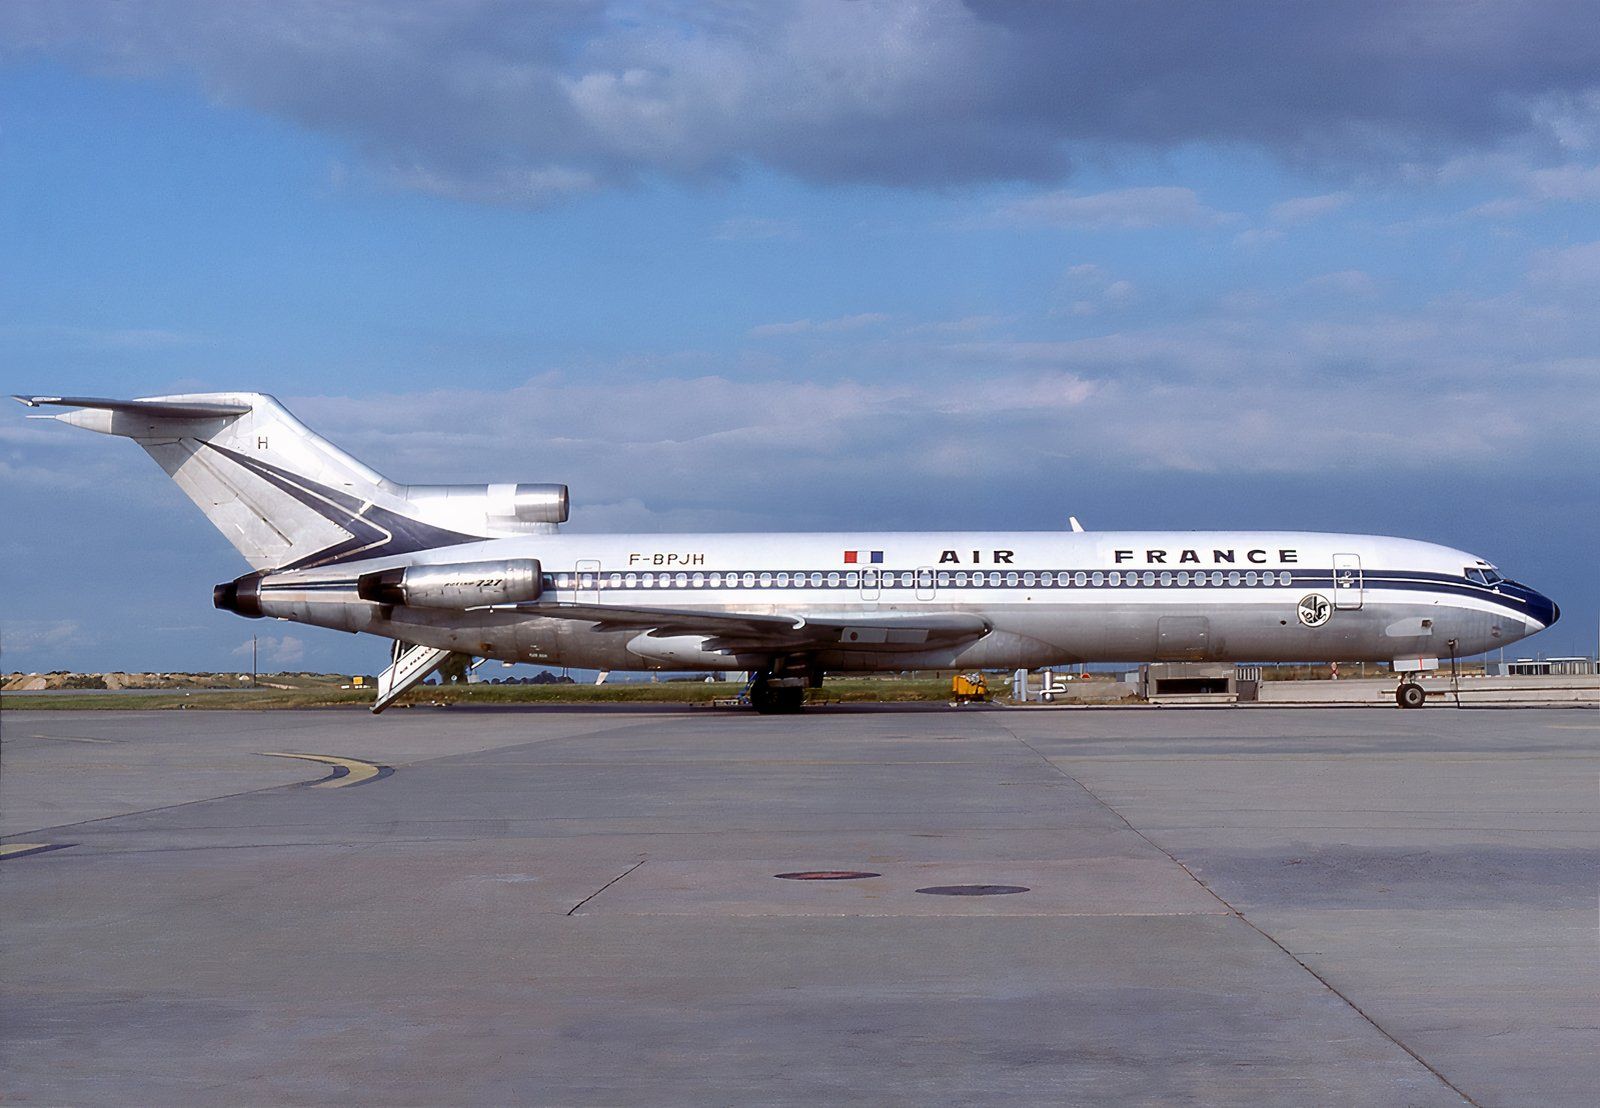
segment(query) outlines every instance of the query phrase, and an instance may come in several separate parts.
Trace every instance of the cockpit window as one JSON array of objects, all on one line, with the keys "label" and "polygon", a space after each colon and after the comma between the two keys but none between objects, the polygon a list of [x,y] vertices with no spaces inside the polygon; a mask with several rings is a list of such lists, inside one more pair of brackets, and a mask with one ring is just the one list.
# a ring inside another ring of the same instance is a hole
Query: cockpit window
[{"label": "cockpit window", "polygon": [[1490,586],[1497,584],[1503,580],[1500,574],[1492,567],[1466,567],[1465,576],[1469,581],[1483,585]]}]

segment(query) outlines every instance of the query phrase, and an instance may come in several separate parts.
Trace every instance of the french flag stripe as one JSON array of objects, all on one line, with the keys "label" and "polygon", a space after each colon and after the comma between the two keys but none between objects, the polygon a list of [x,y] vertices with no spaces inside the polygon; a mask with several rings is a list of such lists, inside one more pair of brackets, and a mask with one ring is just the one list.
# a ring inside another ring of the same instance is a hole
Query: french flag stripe
[{"label": "french flag stripe", "polygon": [[848,550],[843,552],[843,560],[845,564],[858,564],[862,563],[881,564],[884,559],[884,551]]}]

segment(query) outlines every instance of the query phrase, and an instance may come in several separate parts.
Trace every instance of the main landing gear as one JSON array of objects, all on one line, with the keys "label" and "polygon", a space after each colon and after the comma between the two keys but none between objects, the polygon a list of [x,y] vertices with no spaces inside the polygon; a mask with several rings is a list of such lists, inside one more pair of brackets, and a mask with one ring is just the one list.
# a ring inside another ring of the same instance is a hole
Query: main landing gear
[{"label": "main landing gear", "polygon": [[754,672],[746,695],[752,707],[760,714],[787,714],[801,712],[805,705],[807,687],[821,687],[821,673],[812,674],[802,670],[783,669],[778,671],[762,670]]},{"label": "main landing gear", "polygon": [[1395,695],[1397,706],[1403,709],[1423,708],[1426,700],[1426,693],[1422,686],[1412,679],[1412,675],[1406,674],[1396,690]]}]

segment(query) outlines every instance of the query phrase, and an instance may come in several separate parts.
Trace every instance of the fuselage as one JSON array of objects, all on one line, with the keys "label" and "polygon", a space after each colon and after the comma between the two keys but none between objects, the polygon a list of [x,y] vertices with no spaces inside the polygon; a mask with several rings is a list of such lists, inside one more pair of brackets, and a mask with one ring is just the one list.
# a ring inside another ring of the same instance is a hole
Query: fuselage
[{"label": "fuselage", "polygon": [[[1390,537],[1299,532],[1069,532],[863,533],[538,535],[450,545],[391,557],[263,575],[258,596],[262,615],[502,659],[604,669],[721,670],[765,666],[771,652],[728,652],[702,635],[652,635],[590,621],[543,617],[538,606],[563,603],[683,612],[780,614],[797,618],[944,612],[977,615],[989,632],[959,645],[897,649],[892,642],[840,642],[807,652],[810,666],[836,672],[945,667],[1034,667],[1085,662],[1395,660],[1470,656],[1518,641],[1554,622],[1559,613],[1548,597],[1502,577],[1484,559],[1440,545]],[[538,559],[545,587],[539,603],[446,611],[370,603],[355,595],[359,575],[398,566]]]}]

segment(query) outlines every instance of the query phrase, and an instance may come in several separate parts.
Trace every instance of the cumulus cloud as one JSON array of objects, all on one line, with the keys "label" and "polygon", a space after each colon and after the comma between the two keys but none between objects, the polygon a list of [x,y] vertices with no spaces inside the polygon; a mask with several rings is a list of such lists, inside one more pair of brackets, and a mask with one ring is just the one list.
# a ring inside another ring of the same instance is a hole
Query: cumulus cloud
[{"label": "cumulus cloud", "polygon": [[232,656],[248,659],[256,651],[259,662],[279,666],[300,664],[305,658],[305,646],[302,638],[286,634],[281,636],[260,636],[253,642],[247,639],[232,650]]},{"label": "cumulus cloud", "polygon": [[663,0],[584,0],[537,5],[465,0],[447,4],[396,4],[381,0],[305,0],[221,5],[208,1],[12,0],[0,8],[0,49],[14,56],[52,56],[126,78],[193,77],[218,103],[273,115],[340,138],[400,185],[474,202],[532,205],[663,175],[692,179],[729,175],[757,165],[813,181],[930,185],[1007,180],[1060,181],[1078,160],[1123,150],[1167,150],[1190,144],[1251,145],[1294,163],[1434,162],[1519,140],[1563,152],[1591,148],[1600,129],[1600,39],[1572,32],[1573,10],[1558,0],[1472,8],[1450,21],[1437,5],[1370,1],[1288,6],[1263,0],[1209,6],[1184,2],[1019,4],[990,0],[925,0],[864,4],[825,0],[684,4]]},{"label": "cumulus cloud", "polygon": [[[1235,298],[1197,316],[1056,339],[1010,334],[1006,322],[968,333],[914,327],[872,332],[844,329],[817,334],[823,353],[797,351],[745,374],[734,360],[716,372],[619,379],[593,368],[551,372],[507,392],[453,391],[290,401],[308,423],[401,480],[562,480],[573,485],[576,530],[751,529],[853,526],[878,518],[921,527],[936,518],[948,481],[1051,483],[1059,473],[1253,473],[1299,477],[1452,474],[1467,460],[1562,472],[1588,454],[1600,407],[1592,356],[1600,331],[1584,304],[1541,297],[1537,283],[1492,297],[1443,296],[1406,311],[1372,307],[1373,278],[1363,272],[1338,270],[1281,297]],[[1113,286],[1112,274],[1089,267],[1065,278]]]}]

